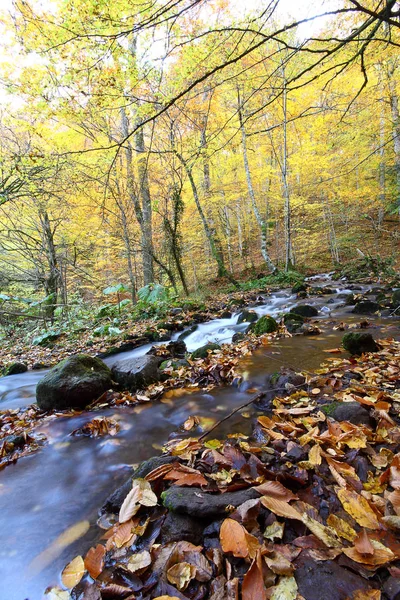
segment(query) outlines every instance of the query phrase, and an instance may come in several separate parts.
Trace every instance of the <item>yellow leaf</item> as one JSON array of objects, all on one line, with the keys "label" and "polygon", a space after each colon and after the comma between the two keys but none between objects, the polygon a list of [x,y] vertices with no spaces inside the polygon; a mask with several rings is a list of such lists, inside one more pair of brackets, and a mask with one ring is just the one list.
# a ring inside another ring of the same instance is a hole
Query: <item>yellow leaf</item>
[{"label": "yellow leaf", "polygon": [[291,576],[292,577],[282,577],[279,583],[275,588],[270,598],[272,600],[295,600],[297,596],[298,587],[295,578]]},{"label": "yellow leaf", "polygon": [[135,572],[144,568],[150,565],[152,560],[149,552],[146,550],[135,554],[131,556],[127,564],[127,569],[132,572]]},{"label": "yellow leaf", "polygon": [[327,525],[335,530],[338,536],[347,540],[353,542],[357,535],[356,531],[344,520],[334,514],[330,514],[327,520]]},{"label": "yellow leaf", "polygon": [[379,522],[371,507],[366,499],[353,490],[342,488],[337,491],[338,497],[346,512],[351,515],[360,526],[370,529],[379,529]]},{"label": "yellow leaf", "polygon": [[181,591],[185,590],[191,580],[195,577],[196,573],[196,567],[186,562],[182,562],[174,565],[168,569],[167,574],[168,581],[177,587]]},{"label": "yellow leaf", "polygon": [[132,489],[126,497],[121,507],[119,515],[119,522],[124,523],[137,513],[141,505],[148,506],[155,506],[157,503],[157,497],[152,490],[151,485],[149,482],[143,479],[137,479],[133,481]]},{"label": "yellow leaf", "polygon": [[302,520],[309,530],[329,548],[336,548],[341,547],[342,544],[340,542],[336,537],[334,531],[315,520],[310,517],[306,512],[302,516]]},{"label": "yellow leaf", "polygon": [[68,588],[71,589],[77,585],[81,580],[85,572],[85,567],[83,558],[79,555],[70,562],[64,569],[61,577],[63,585]]},{"label": "yellow leaf", "polygon": [[266,496],[263,496],[260,500],[262,504],[272,512],[277,515],[283,517],[302,521],[302,514],[293,507],[286,502],[278,499]]},{"label": "yellow leaf", "polygon": [[321,450],[320,446],[317,444],[310,449],[308,459],[311,464],[311,465],[315,466],[320,465],[322,460],[321,455]]}]

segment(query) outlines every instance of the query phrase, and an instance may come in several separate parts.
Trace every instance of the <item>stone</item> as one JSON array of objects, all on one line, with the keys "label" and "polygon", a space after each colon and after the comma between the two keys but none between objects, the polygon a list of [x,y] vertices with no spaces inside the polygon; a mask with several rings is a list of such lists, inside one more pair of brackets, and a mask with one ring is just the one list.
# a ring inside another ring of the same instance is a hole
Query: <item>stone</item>
[{"label": "stone", "polygon": [[38,370],[51,368],[49,367],[51,366],[42,362],[35,362],[32,366],[32,370]]},{"label": "stone", "polygon": [[123,389],[127,389],[131,391],[136,391],[160,380],[160,375],[159,366],[163,359],[159,357],[148,354],[141,357],[124,359],[116,362],[112,368],[112,377]]},{"label": "stone", "polygon": [[171,315],[178,315],[182,313],[183,312],[183,308],[179,307],[175,307],[177,308],[172,308],[170,312]]},{"label": "stone", "polygon": [[165,544],[183,540],[196,545],[202,545],[204,525],[200,520],[187,515],[176,513],[170,511],[167,514],[162,526],[160,538],[160,543]]},{"label": "stone", "polygon": [[174,512],[189,515],[201,519],[210,519],[225,515],[227,506],[237,507],[247,500],[259,498],[261,495],[252,488],[219,494],[207,493],[195,488],[172,486],[162,494],[162,500],[165,507]]},{"label": "stone", "polygon": [[179,462],[179,460],[175,457],[167,455],[155,456],[143,462],[132,472],[132,475],[106,499],[100,510],[101,514],[107,513],[118,514],[122,504],[132,487],[132,479],[143,478],[153,470],[163,465],[175,462]]},{"label": "stone", "polygon": [[355,295],[352,293],[346,295],[344,304],[347,306],[351,306],[356,304],[357,300]]},{"label": "stone", "polygon": [[307,289],[307,287],[305,283],[301,282],[294,284],[291,291],[293,294],[297,294],[300,292],[305,292]]},{"label": "stone", "polygon": [[394,290],[392,296],[392,304],[394,308],[396,308],[400,307],[400,289],[396,289],[398,290]]},{"label": "stone", "polygon": [[295,570],[294,576],[297,582],[299,594],[308,600],[345,600],[353,597],[354,592],[372,589],[367,580],[355,573],[341,566],[336,561],[316,561],[310,557],[304,550],[294,562]]},{"label": "stone", "polygon": [[174,358],[184,358],[185,355],[187,350],[185,342],[182,340],[171,341],[166,347],[166,348],[170,355]]},{"label": "stone", "polygon": [[183,367],[189,366],[190,363],[185,359],[168,359],[163,361],[158,368],[162,371],[171,367],[172,367],[172,369],[176,370],[183,366],[185,366]]},{"label": "stone", "polygon": [[237,343],[241,341],[245,338],[245,334],[242,332],[237,332],[233,335],[232,339],[232,343]]},{"label": "stone", "polygon": [[369,300],[362,300],[358,302],[357,303],[352,311],[355,314],[372,314],[376,312],[381,309],[381,306],[376,302]]},{"label": "stone", "polygon": [[247,310],[243,310],[239,315],[237,322],[237,324],[240,324],[245,322],[249,323],[253,323],[257,321],[258,319],[258,315],[253,311]]},{"label": "stone", "polygon": [[305,304],[303,305],[299,305],[291,309],[290,312],[307,318],[313,317],[318,315],[318,310],[316,307],[309,305]]},{"label": "stone", "polygon": [[342,340],[342,344],[345,349],[353,355],[360,355],[366,352],[375,352],[379,349],[371,333],[361,332],[363,333],[353,332],[348,332],[343,336]]},{"label": "stone", "polygon": [[226,310],[220,314],[220,318],[223,319],[230,319],[232,317],[232,313],[230,311]]},{"label": "stone", "polygon": [[321,409],[326,415],[331,417],[337,421],[348,421],[355,425],[364,425],[371,426],[371,418],[368,410],[355,401],[356,402],[335,402],[322,406]]},{"label": "stone", "polygon": [[301,326],[298,331],[304,335],[309,336],[313,336],[321,334],[321,330],[317,327],[306,323],[302,325]]},{"label": "stone", "polygon": [[297,331],[301,327],[304,322],[304,317],[295,313],[288,313],[283,316],[284,323],[287,329],[290,333],[293,333]]},{"label": "stone", "polygon": [[28,369],[27,365],[25,363],[19,362],[13,362],[4,369],[3,375],[6,376],[12,375],[21,374],[27,371]]},{"label": "stone", "polygon": [[184,331],[178,336],[178,340],[183,340],[190,335],[195,332],[198,328],[198,324],[194,324],[186,330]]},{"label": "stone", "polygon": [[194,359],[203,358],[201,359],[207,358],[209,350],[210,351],[218,350],[222,347],[221,346],[215,343],[209,343],[199,348],[193,352],[192,351],[191,357],[194,361]]},{"label": "stone", "polygon": [[112,387],[112,378],[110,369],[99,359],[79,353],[62,361],[50,370],[39,382],[36,389],[36,400],[39,407],[44,410],[56,409],[61,410],[72,408],[83,408],[106,391]]},{"label": "stone", "polygon": [[275,319],[269,315],[265,315],[256,321],[258,322],[253,323],[250,328],[250,332],[259,335],[270,333],[277,331],[278,325]]},{"label": "stone", "polygon": [[391,575],[383,585],[383,590],[389,600],[400,600],[400,579],[392,576]]}]

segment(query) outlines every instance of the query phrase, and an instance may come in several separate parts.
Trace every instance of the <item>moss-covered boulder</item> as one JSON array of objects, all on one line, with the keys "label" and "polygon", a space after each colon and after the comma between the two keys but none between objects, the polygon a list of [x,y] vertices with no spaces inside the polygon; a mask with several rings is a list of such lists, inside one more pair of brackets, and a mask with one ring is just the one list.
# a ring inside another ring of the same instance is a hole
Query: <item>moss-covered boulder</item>
[{"label": "moss-covered boulder", "polygon": [[141,357],[133,357],[117,361],[112,367],[112,378],[124,389],[134,391],[145,388],[147,386],[160,380],[160,375],[159,366],[162,361],[162,358],[151,354],[147,354]]},{"label": "moss-covered boulder", "polygon": [[300,292],[302,292],[307,291],[307,287],[305,283],[303,282],[299,282],[295,284],[294,284],[291,291],[292,291],[293,294],[297,294]]},{"label": "moss-covered boulder", "polygon": [[284,315],[283,320],[285,325],[287,329],[290,333],[293,333],[300,329],[304,322],[304,317],[295,313],[288,313]]},{"label": "moss-covered boulder", "polygon": [[83,408],[92,401],[99,397],[103,392],[112,387],[111,370],[99,359],[82,354],[78,354],[62,361],[54,367],[39,381],[36,391],[36,397],[37,403],[41,409],[46,410],[56,409],[60,410],[72,408]]},{"label": "moss-covered boulder", "polygon": [[381,308],[380,304],[371,300],[362,300],[356,304],[352,312],[356,314],[372,314],[380,310]]},{"label": "moss-covered boulder", "polygon": [[349,332],[344,335],[342,340],[342,344],[345,349],[352,354],[357,355],[367,352],[375,352],[379,349],[374,339],[370,333]]},{"label": "moss-covered boulder", "polygon": [[237,324],[246,323],[253,323],[257,321],[258,319],[258,315],[253,311],[247,310],[243,310],[240,314],[237,321]]},{"label": "moss-covered boulder", "polygon": [[213,343],[209,343],[194,351],[191,355],[192,360],[201,358],[202,359],[207,358],[209,350],[210,351],[218,350],[221,348],[219,344]]},{"label": "moss-covered boulder", "polygon": [[302,304],[304,305],[299,305],[293,308],[292,308],[290,312],[307,318],[313,317],[318,315],[318,310],[316,307],[306,304]]},{"label": "moss-covered boulder", "polygon": [[267,334],[278,330],[278,325],[275,319],[268,315],[266,315],[261,317],[258,321],[252,324],[250,329],[251,333],[258,335]]},{"label": "moss-covered boulder", "polygon": [[14,362],[4,368],[3,375],[6,376],[12,375],[21,374],[27,371],[28,369],[27,365],[25,363],[19,362]]}]

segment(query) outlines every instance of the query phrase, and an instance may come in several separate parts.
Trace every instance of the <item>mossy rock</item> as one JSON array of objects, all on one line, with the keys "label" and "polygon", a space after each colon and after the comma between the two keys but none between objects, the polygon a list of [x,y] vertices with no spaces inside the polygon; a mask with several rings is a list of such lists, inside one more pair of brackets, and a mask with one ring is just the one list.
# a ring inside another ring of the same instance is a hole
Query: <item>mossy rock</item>
[{"label": "mossy rock", "polygon": [[258,316],[256,312],[248,310],[243,310],[240,314],[237,321],[237,324],[246,323],[254,323],[258,320]]},{"label": "mossy rock", "polygon": [[292,288],[292,293],[296,293],[297,295],[300,291],[301,292],[307,291],[307,287],[305,283],[301,282],[297,282]]},{"label": "mossy rock", "polygon": [[6,376],[21,374],[27,371],[28,369],[27,365],[25,363],[19,362],[14,362],[4,368],[3,375]]},{"label": "mossy rock", "polygon": [[290,313],[285,314],[283,318],[285,324],[287,324],[289,322],[296,322],[300,324],[303,324],[304,322],[304,317],[301,315],[294,313],[290,312]]},{"label": "mossy rock", "polygon": [[209,343],[199,348],[192,353],[191,356],[192,360],[201,358],[202,359],[207,358],[209,350],[210,351],[218,350],[221,348],[219,344],[213,343]]},{"label": "mossy rock", "polygon": [[349,352],[354,355],[359,355],[366,352],[375,352],[379,349],[374,339],[370,333],[347,332],[343,337],[342,342],[343,347]]},{"label": "mossy rock", "polygon": [[37,403],[41,409],[46,410],[56,409],[83,408],[98,397],[112,386],[111,370],[99,359],[83,354],[78,354],[62,361],[54,367],[39,381],[36,391]]},{"label": "mossy rock", "polygon": [[259,335],[271,333],[277,331],[278,325],[275,319],[269,315],[265,315],[260,318],[257,322],[253,323],[250,329],[251,333],[254,333],[255,335]]},{"label": "mossy rock", "polygon": [[318,314],[318,310],[316,307],[306,304],[302,305],[299,305],[291,309],[290,313],[294,313],[303,317],[308,317],[306,318],[317,316]]},{"label": "mossy rock", "polygon": [[185,359],[180,359],[174,360],[170,359],[162,362],[159,367],[159,368],[162,372],[164,369],[171,368],[174,370],[176,370],[183,366],[188,366],[189,364],[187,360]]},{"label": "mossy rock", "polygon": [[392,303],[394,308],[396,308],[400,307],[400,289],[396,289],[398,290],[393,291],[392,298]]},{"label": "mossy rock", "polygon": [[362,300],[356,304],[352,312],[356,314],[372,314],[380,310],[381,306],[376,302],[369,300]]}]

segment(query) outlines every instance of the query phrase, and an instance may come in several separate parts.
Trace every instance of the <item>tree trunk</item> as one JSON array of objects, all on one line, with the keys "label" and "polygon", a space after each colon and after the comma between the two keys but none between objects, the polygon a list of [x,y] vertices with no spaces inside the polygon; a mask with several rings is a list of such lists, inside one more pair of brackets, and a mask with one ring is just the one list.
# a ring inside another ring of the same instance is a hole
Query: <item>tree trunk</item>
[{"label": "tree trunk", "polygon": [[144,136],[143,128],[140,127],[135,135],[136,149],[139,154],[138,165],[139,194],[141,199],[142,215],[142,225],[141,229],[142,237],[142,252],[144,283],[146,285],[153,282],[154,278],[153,265],[153,257],[154,255],[152,233],[152,211],[150,191],[148,176],[148,170],[147,157],[145,153]]},{"label": "tree trunk", "polygon": [[261,246],[261,254],[269,270],[274,274],[277,270],[268,254],[267,245],[266,224],[261,215],[257,205],[252,181],[247,152],[247,141],[245,129],[243,121],[243,117],[239,91],[238,89],[238,111],[239,121],[242,139],[242,144],[243,158],[247,184],[248,192],[251,202],[254,214],[260,230]]},{"label": "tree trunk", "polygon": [[395,158],[396,193],[395,194],[395,209],[400,216],[400,126],[399,103],[396,87],[396,79],[395,77],[396,67],[393,61],[390,61],[388,71],[389,85],[390,103],[392,119],[393,143]]},{"label": "tree trunk", "polygon": [[284,199],[284,220],[285,242],[285,271],[287,272],[293,264],[292,240],[291,221],[291,210],[289,189],[288,182],[287,137],[287,94],[285,74],[283,69],[284,86],[283,97],[283,149],[282,172],[282,179]]},{"label": "tree trunk", "polygon": [[41,232],[43,245],[47,260],[48,272],[44,279],[44,287],[46,296],[49,296],[49,300],[46,304],[45,309],[46,316],[53,321],[54,317],[54,311],[57,304],[58,294],[59,290],[62,285],[55,247],[54,240],[54,232],[51,227],[49,216],[46,210],[40,210],[39,215],[42,228]]}]

